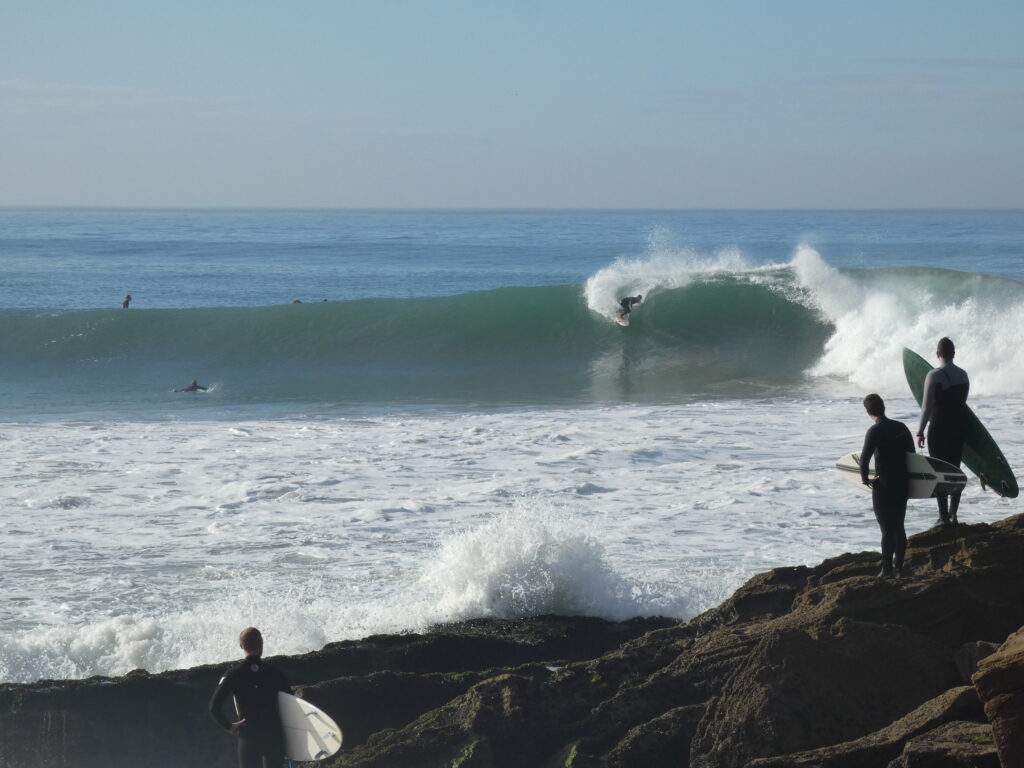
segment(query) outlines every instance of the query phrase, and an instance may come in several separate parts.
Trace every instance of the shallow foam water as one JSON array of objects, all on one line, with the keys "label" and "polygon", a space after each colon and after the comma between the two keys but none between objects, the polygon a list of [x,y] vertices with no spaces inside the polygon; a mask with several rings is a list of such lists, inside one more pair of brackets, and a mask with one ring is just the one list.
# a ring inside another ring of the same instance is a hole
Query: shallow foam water
[{"label": "shallow foam water", "polygon": [[[878,547],[869,498],[841,480],[832,465],[839,455],[858,448],[868,422],[857,398],[723,401],[659,407],[627,406],[349,419],[295,419],[243,422],[78,422],[4,425],[0,430],[0,505],[12,513],[2,517],[6,572],[16,574],[0,613],[0,679],[21,681],[174,668],[229,658],[238,627],[257,623],[276,654],[309,651],[333,640],[425,627],[433,622],[479,616],[579,613],[618,619],[660,613],[685,619],[718,603],[755,572]],[[975,402],[979,415],[996,430],[1011,465],[1024,466],[1023,399]],[[973,482],[964,498],[961,520],[993,522],[1015,511],[1014,503],[983,492]],[[934,517],[933,503],[914,500],[907,520],[910,534],[928,528]],[[890,400],[890,415],[912,424],[917,408],[908,398]]]}]

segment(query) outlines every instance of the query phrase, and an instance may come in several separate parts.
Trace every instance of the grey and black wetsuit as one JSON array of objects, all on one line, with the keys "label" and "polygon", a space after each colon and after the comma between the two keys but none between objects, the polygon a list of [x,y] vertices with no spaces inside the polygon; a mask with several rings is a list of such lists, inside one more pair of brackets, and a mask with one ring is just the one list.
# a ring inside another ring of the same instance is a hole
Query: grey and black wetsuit
[{"label": "grey and black wetsuit", "polygon": [[878,479],[871,485],[873,508],[881,532],[882,568],[884,573],[889,574],[903,566],[907,540],[904,526],[908,495],[908,478],[906,453],[915,453],[913,438],[908,428],[901,422],[890,420],[883,415],[868,429],[860,457],[861,476],[863,484],[868,484],[868,465],[874,455]]},{"label": "grey and black wetsuit", "polygon": [[[929,454],[954,465],[961,466],[963,448],[969,432],[969,412],[966,406],[970,385],[967,373],[951,361],[944,361],[940,366],[929,372],[925,380],[918,436],[924,437],[926,425]],[[936,496],[942,521],[955,520],[961,494],[954,494],[951,506],[947,494]]]},{"label": "grey and black wetsuit", "polygon": [[224,714],[224,704],[229,696],[233,697],[239,719],[245,720],[238,733],[238,756],[240,768],[280,768],[284,758],[284,738],[277,700],[278,692],[292,693],[291,688],[282,673],[256,656],[247,656],[245,660],[225,673],[213,695],[209,704],[210,714],[225,731],[231,728],[231,722]]},{"label": "grey and black wetsuit", "polygon": [[970,384],[966,372],[951,361],[944,361],[940,366],[929,372],[925,380],[918,436],[924,436],[926,425],[930,455],[959,466],[961,462],[963,446],[968,432],[968,411],[966,405]]}]

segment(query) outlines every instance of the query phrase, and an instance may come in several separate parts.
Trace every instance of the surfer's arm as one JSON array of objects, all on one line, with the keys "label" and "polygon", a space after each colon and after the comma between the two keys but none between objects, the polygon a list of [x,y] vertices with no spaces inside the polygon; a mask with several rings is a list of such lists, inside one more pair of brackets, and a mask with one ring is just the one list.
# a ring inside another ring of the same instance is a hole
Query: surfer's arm
[{"label": "surfer's arm", "polygon": [[934,369],[928,373],[925,379],[921,404],[922,408],[917,434],[918,440],[923,440],[926,427],[931,417],[934,407],[936,390],[938,386],[938,369]]},{"label": "surfer's arm", "polygon": [[916,453],[914,439],[908,428],[903,431],[903,441],[906,452],[912,454]]},{"label": "surfer's arm", "polygon": [[871,427],[866,433],[864,442],[859,461],[861,478],[863,484],[868,486],[872,485],[869,481],[868,472],[869,465],[876,448],[875,443],[875,428]]},{"label": "surfer's arm", "polygon": [[227,698],[231,693],[230,688],[227,682],[227,677],[223,677],[220,681],[209,703],[209,711],[214,720],[225,730],[233,734],[237,732],[237,724],[233,724],[224,714],[223,710],[223,706]]}]

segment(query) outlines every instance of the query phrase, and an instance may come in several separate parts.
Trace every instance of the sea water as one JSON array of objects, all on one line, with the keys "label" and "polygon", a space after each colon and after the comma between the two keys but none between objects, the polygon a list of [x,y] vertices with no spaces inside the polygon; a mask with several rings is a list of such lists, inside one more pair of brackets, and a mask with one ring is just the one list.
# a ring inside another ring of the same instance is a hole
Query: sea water
[{"label": "sea water", "polygon": [[[169,669],[231,658],[238,630],[253,623],[263,629],[270,653],[298,653],[338,640],[474,617],[564,613],[621,618],[658,614],[687,618],[720,602],[755,572],[879,547],[869,497],[840,480],[833,461],[859,446],[869,422],[859,401],[870,390],[883,394],[892,416],[915,428],[918,411],[903,378],[899,352],[907,345],[931,359],[937,338],[950,335],[972,380],[971,403],[1015,467],[1024,467],[1024,349],[1024,211],[831,212],[695,212],[107,211],[5,210],[0,219],[0,680],[19,681]],[[1019,510],[971,482],[960,519],[993,522]],[[912,501],[906,527],[913,534],[935,519],[934,501]],[[624,329],[612,322],[618,298],[641,293],[646,297]],[[174,393],[195,378],[208,392]]]}]

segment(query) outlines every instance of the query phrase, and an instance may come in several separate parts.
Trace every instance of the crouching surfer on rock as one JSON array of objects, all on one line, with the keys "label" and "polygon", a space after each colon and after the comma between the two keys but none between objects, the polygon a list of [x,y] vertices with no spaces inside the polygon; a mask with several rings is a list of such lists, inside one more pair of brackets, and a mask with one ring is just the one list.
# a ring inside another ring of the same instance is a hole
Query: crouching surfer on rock
[{"label": "crouching surfer on rock", "polygon": [[[278,692],[292,693],[291,688],[282,673],[272,666],[262,661],[263,639],[258,629],[250,626],[240,633],[239,643],[246,656],[244,661],[228,670],[220,681],[209,703],[209,711],[215,721],[229,733],[238,737],[238,759],[240,768],[280,768],[284,758],[284,734],[278,707]],[[232,722],[224,715],[223,706],[229,696],[233,696],[239,720]]]},{"label": "crouching surfer on rock", "polygon": [[[909,429],[903,423],[886,418],[884,400],[877,394],[869,394],[864,399],[863,404],[867,413],[876,422],[867,431],[860,458],[861,482],[871,487],[873,508],[881,533],[882,567],[878,577],[884,579],[901,578],[907,540],[904,526],[908,496],[908,478],[906,453],[915,453],[914,441]],[[874,455],[877,477],[869,483],[868,474],[869,463]]]}]

